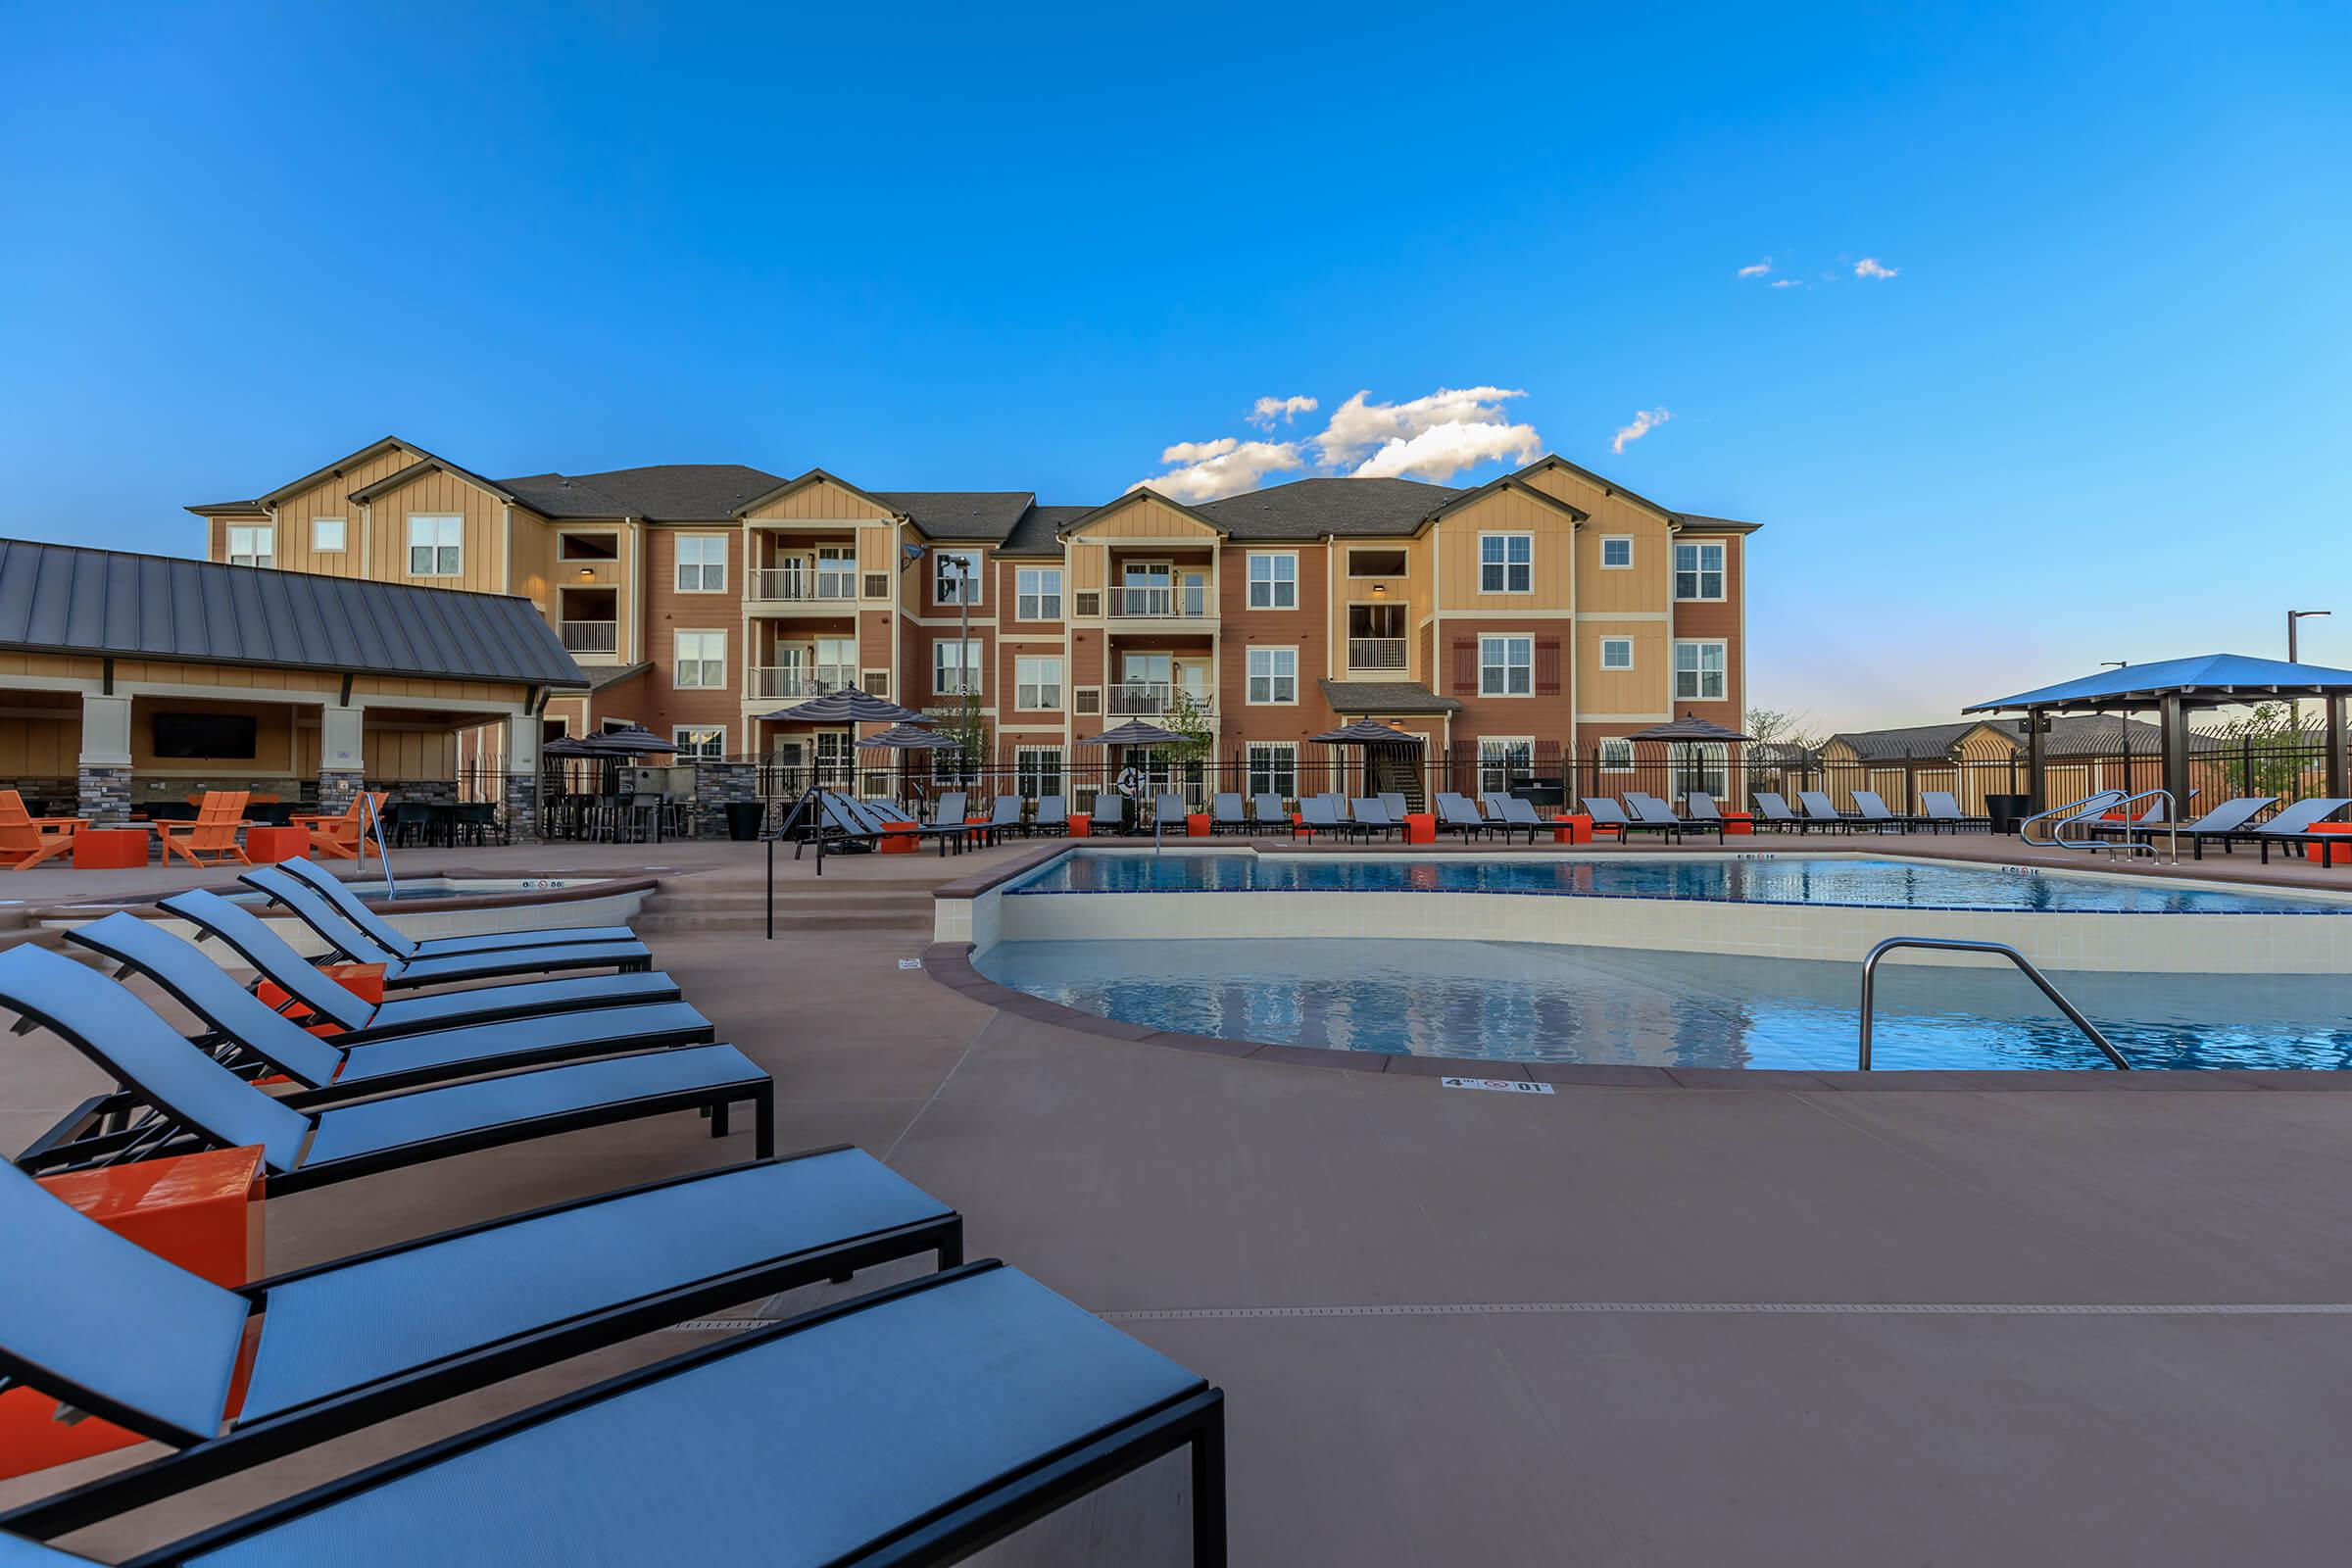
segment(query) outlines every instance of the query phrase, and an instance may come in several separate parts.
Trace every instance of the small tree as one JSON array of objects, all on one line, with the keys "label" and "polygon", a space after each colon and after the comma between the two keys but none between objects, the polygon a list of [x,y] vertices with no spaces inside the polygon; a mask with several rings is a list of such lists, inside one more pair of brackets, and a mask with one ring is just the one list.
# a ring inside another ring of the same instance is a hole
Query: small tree
[{"label": "small tree", "polygon": [[2230,745],[2211,760],[2239,772],[2240,792],[2291,799],[2303,793],[2304,775],[2312,763],[2325,758],[2325,735],[2303,727],[2291,703],[2270,702],[2256,705],[2242,716],[2226,722],[2219,733]]},{"label": "small tree", "polygon": [[1187,691],[1178,688],[1173,694],[1159,726],[1184,738],[1180,741],[1163,747],[1169,760],[1171,779],[1187,780],[1190,769],[1196,764],[1204,764],[1214,752],[1215,728],[1205,704]]},{"label": "small tree", "polygon": [[1808,751],[1816,750],[1824,739],[1805,722],[1808,715],[1767,709],[1754,708],[1747,710],[1744,719],[1744,732],[1756,743],[1796,748]]}]

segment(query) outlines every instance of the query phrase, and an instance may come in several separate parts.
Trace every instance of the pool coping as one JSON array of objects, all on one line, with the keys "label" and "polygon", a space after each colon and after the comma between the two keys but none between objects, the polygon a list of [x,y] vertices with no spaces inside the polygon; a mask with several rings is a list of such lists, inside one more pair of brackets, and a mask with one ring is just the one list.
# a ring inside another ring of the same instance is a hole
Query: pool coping
[{"label": "pool coping", "polygon": [[1455,1077],[1530,1081],[1563,1088],[1711,1091],[1945,1092],[2333,1092],[2352,1091],[2352,1072],[2315,1069],[1931,1069],[1886,1071],[1665,1067],[1635,1064],[1524,1062],[1404,1054],[1244,1041],[1145,1027],[1083,1011],[1001,984],[980,973],[972,963],[973,943],[938,941],[925,950],[922,966],[934,981],[986,1006],[1091,1036],[1198,1054],[1327,1069],[1431,1078]]},{"label": "pool coping", "polygon": [[[358,883],[349,884],[369,909],[379,913],[405,915],[555,905],[630,893],[653,893],[668,873],[616,874],[585,870],[536,873],[537,878],[582,878],[574,885],[562,888],[451,894],[445,897],[391,900],[373,898]],[[126,894],[116,900],[95,899],[24,906],[28,923],[90,919],[117,909],[154,909],[165,898],[208,884],[192,883],[185,888]],[[513,873],[459,869],[409,872],[415,880],[476,878],[514,880]]]}]

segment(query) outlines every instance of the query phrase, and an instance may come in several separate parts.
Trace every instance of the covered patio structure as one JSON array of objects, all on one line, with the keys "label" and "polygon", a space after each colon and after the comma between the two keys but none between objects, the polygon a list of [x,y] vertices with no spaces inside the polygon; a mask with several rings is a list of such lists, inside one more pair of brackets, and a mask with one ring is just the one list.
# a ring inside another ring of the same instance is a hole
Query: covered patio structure
[{"label": "covered patio structure", "polygon": [[2046,809],[2046,719],[2057,714],[2156,711],[2163,786],[2177,806],[2187,800],[2191,786],[2188,715],[2195,710],[2273,702],[2318,700],[2324,710],[2326,791],[2330,796],[2344,795],[2347,773],[2342,702],[2352,691],[2352,670],[2238,655],[2219,654],[2099,670],[2096,674],[1971,706],[1964,713],[2023,713],[2027,718],[2027,779],[2032,810]]}]

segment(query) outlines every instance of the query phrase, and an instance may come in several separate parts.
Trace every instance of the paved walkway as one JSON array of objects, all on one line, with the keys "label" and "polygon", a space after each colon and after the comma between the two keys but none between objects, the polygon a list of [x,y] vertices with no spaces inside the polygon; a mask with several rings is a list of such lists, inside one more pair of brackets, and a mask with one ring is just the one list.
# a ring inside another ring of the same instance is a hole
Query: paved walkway
[{"label": "paved walkway", "polygon": [[[2339,1448],[2352,1409],[2352,1201],[2341,1179],[2352,1094],[2042,1093],[1567,1090],[1548,1098],[1446,1090],[1432,1078],[1288,1067],[1102,1040],[985,1006],[909,969],[921,938],[813,932],[772,945],[737,934],[656,938],[657,957],[736,1042],[778,1076],[785,1146],[857,1142],[967,1213],[973,1256],[1001,1255],[1220,1383],[1231,1396],[1230,1493],[1239,1564],[2331,1562],[2340,1559]],[[270,1265],[282,1268],[523,1206],[740,1156],[681,1116],[368,1179],[271,1204]],[[675,1332],[363,1437],[79,1538],[111,1555],[696,1338]],[[989,1562],[1181,1562],[1181,1470],[1159,1467],[995,1550]],[[0,1090],[0,1141],[14,1148],[93,1084],[64,1047],[42,1034],[12,1041]]]}]

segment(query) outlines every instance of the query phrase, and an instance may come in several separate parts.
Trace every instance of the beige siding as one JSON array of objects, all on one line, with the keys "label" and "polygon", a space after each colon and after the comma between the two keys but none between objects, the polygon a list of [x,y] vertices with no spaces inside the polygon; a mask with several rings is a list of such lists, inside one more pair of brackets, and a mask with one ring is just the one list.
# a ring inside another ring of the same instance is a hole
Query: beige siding
[{"label": "beige siding", "polygon": [[1215,539],[1215,531],[1159,500],[1145,498],[1088,525],[1075,537],[1097,542],[1142,539]]},{"label": "beige siding", "polygon": [[[1672,534],[1666,523],[1653,514],[1615,498],[1594,498],[1592,518],[1577,530],[1577,609],[1582,612],[1658,612],[1668,609],[1671,592]],[[1631,568],[1601,568],[1601,539],[1612,535],[1631,538],[1634,564]]]},{"label": "beige siding", "polygon": [[[352,493],[380,481],[418,461],[416,451],[394,447],[279,502],[275,509],[278,524],[274,560],[278,568],[347,577],[381,575],[367,569],[361,505],[348,499]],[[340,516],[346,519],[346,546],[342,552],[321,554],[312,551],[312,522],[316,516]],[[214,560],[225,559],[225,528],[214,529]]]},{"label": "beige siding", "polygon": [[886,518],[891,514],[887,511],[829,481],[818,481],[748,514],[748,520],[812,521]]},{"label": "beige siding", "polygon": [[518,508],[513,510],[507,591],[528,599],[544,612],[552,612],[555,602],[557,532],[551,524]]},{"label": "beige siding", "polygon": [[[1586,714],[1652,714],[1669,710],[1671,687],[1671,643],[1666,622],[1654,620],[1579,619],[1574,647],[1577,710]],[[1633,640],[1634,668],[1627,671],[1602,668],[1601,640],[1623,637]]]},{"label": "beige siding", "polygon": [[[1498,491],[1442,520],[1432,529],[1444,613],[1459,611],[1565,611],[1572,608],[1575,573],[1573,518],[1521,493]],[[1488,594],[1479,592],[1480,534],[1496,531],[1533,533],[1532,592],[1524,594]]]},{"label": "beige siding", "polygon": [[[368,506],[369,532],[366,575],[378,580],[426,586],[488,592],[503,592],[501,522],[504,503],[470,482],[436,468],[394,490],[374,497]],[[462,571],[455,576],[412,576],[408,569],[409,518],[416,514],[458,515],[464,518]],[[294,564],[280,558],[280,565]]]}]

